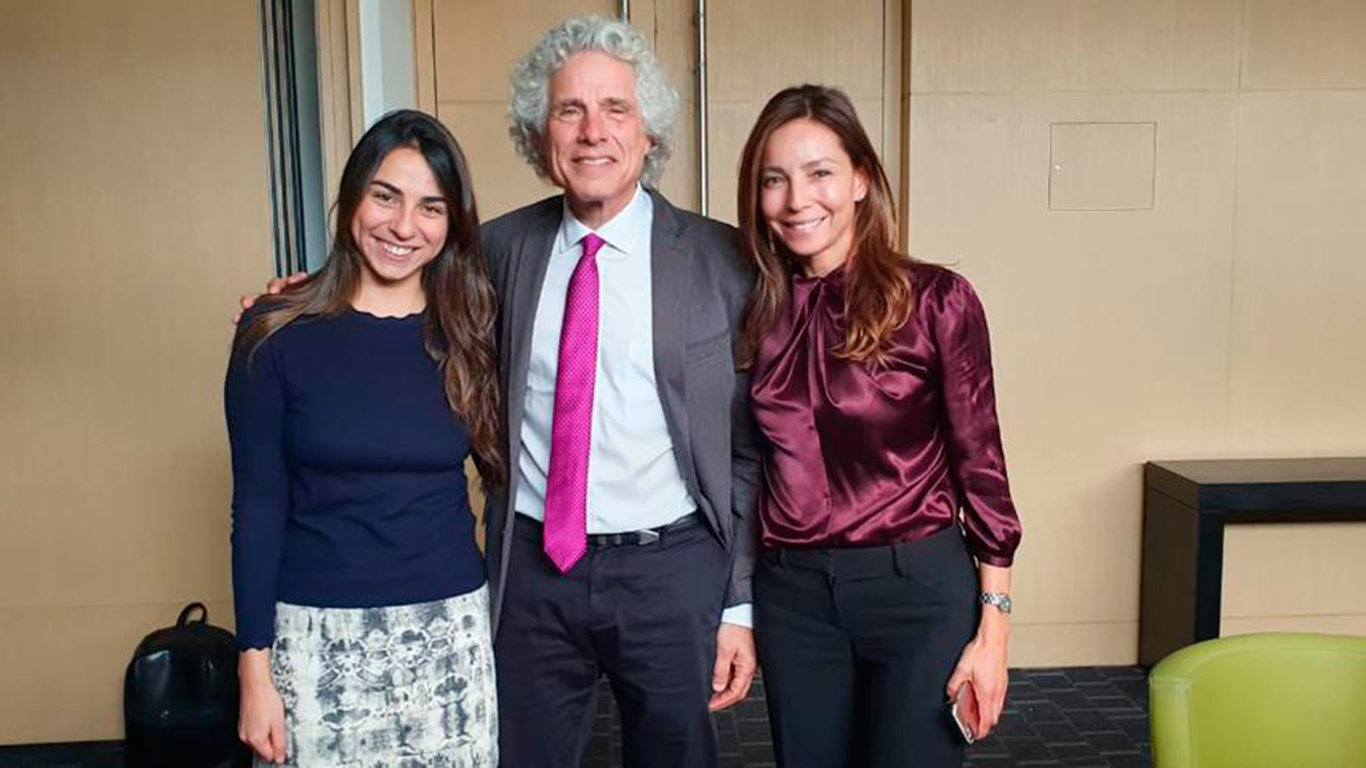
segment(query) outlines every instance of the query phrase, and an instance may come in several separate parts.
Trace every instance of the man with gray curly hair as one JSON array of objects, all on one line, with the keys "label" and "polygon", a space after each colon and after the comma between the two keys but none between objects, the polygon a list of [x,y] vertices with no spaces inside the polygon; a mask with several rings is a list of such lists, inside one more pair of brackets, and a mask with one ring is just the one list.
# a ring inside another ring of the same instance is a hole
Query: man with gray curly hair
[{"label": "man with gray curly hair", "polygon": [[652,187],[664,169],[678,102],[642,35],[624,22],[598,17],[571,18],[545,33],[513,71],[509,131],[522,157],[564,193],[505,215],[483,226],[483,245],[501,301],[498,329],[510,483],[491,496],[485,524],[501,714],[501,754],[504,767],[578,766],[590,729],[596,680],[605,672],[621,709],[625,764],[633,766],[715,766],[718,753],[707,710],[726,707],[746,696],[756,667],[748,608],[756,538],[754,508],[759,470],[746,376],[736,370],[731,349],[752,280],[732,227],[676,209]]},{"label": "man with gray curly hair", "polygon": [[546,164],[543,143],[550,111],[550,79],[574,53],[589,51],[607,53],[617,60],[631,65],[635,78],[635,97],[640,118],[651,141],[640,181],[649,186],[657,185],[672,150],[672,133],[680,99],[665,77],[643,36],[624,22],[602,17],[579,17],[570,19],[546,33],[534,48],[515,65],[511,79],[512,87],[508,105],[509,133],[518,152],[542,178],[553,181]]}]

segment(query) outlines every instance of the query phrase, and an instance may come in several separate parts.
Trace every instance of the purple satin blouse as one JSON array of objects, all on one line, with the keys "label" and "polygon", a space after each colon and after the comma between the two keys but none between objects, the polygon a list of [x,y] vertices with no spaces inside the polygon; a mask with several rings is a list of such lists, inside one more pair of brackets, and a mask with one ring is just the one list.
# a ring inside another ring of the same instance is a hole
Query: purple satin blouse
[{"label": "purple satin blouse", "polygon": [[752,400],[756,421],[769,442],[759,508],[764,548],[826,548],[888,545],[925,537],[952,525],[961,507],[968,549],[981,563],[1009,567],[1022,532],[1010,495],[997,417],[987,327],[982,306],[967,280],[945,268],[907,262],[914,282],[915,306],[911,320],[894,333],[886,366],[875,369],[836,357],[834,352],[844,340],[842,268],[822,278],[794,277],[791,307],[760,346],[752,378]]}]

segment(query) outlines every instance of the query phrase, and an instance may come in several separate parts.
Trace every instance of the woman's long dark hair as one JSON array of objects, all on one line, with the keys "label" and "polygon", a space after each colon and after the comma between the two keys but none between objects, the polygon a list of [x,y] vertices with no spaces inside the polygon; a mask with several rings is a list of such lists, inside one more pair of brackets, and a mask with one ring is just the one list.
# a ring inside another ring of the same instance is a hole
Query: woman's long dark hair
[{"label": "woman's long dark hair", "polygon": [[424,267],[421,280],[426,299],[424,338],[426,351],[442,370],[446,398],[453,412],[468,425],[476,465],[487,489],[500,488],[507,477],[502,455],[494,341],[495,298],[486,263],[480,249],[479,222],[469,169],[462,151],[452,134],[434,118],[419,111],[403,110],[387,114],[365,133],[351,153],[341,177],[335,209],[335,233],[328,259],[320,270],[279,295],[262,298],[264,309],[252,317],[235,339],[235,353],[250,356],[272,333],[304,316],[334,317],[346,311],[359,290],[364,257],[353,237],[351,224],[377,169],[390,151],[408,147],[422,153],[447,202],[448,233],[439,255]]},{"label": "woman's long dark hair", "polygon": [[761,343],[787,309],[790,299],[790,279],[801,270],[801,261],[773,238],[760,206],[764,147],[777,129],[796,119],[810,119],[832,130],[855,168],[866,176],[869,193],[856,205],[852,251],[845,265],[844,294],[846,337],[837,354],[845,359],[876,364],[883,362],[891,332],[905,324],[913,309],[912,279],[905,266],[908,258],[895,250],[896,228],[891,189],[883,167],[846,94],[835,88],[804,84],[781,91],[766,104],[748,138],[741,158],[737,208],[742,245],[757,267],[758,277],[747,310],[739,354],[742,365],[751,367]]}]

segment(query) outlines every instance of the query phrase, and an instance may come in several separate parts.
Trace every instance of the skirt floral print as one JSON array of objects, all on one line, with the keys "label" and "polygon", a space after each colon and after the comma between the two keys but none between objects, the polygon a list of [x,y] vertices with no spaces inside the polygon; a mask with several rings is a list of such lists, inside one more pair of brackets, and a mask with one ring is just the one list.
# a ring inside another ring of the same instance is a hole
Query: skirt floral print
[{"label": "skirt floral print", "polygon": [[[271,661],[274,683],[284,701],[287,759],[282,765],[304,768],[493,768],[498,764],[496,686],[489,627],[487,588],[447,599],[413,605],[355,609],[319,608],[278,603],[277,630]],[[257,759],[256,766],[273,765]]]}]

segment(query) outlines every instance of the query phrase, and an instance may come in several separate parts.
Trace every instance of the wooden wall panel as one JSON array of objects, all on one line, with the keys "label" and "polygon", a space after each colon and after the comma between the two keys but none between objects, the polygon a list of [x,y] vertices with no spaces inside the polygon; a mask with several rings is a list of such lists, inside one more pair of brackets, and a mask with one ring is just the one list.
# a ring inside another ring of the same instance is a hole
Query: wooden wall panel
[{"label": "wooden wall panel", "polygon": [[[151,630],[173,625],[185,602],[180,601],[163,603],[145,602],[115,605],[66,605],[51,607],[0,608],[0,654],[7,659],[3,674],[6,695],[0,701],[0,744],[24,744],[72,741],[123,739],[124,732],[122,705],[124,668],[138,642]],[[213,624],[231,626],[232,606],[228,600],[205,601]]]},{"label": "wooden wall panel", "polygon": [[[674,205],[687,210],[697,211],[699,207],[697,129],[695,108],[696,100],[690,96],[680,100],[679,115],[673,134],[673,151],[658,186],[659,191]],[[685,81],[685,86],[691,94],[691,83]]]},{"label": "wooden wall panel", "polygon": [[364,131],[359,46],[359,19],[358,0],[315,0],[315,23],[319,81],[319,113],[324,155],[324,196],[330,209],[342,172],[352,147]]},{"label": "wooden wall panel", "polygon": [[697,121],[695,107],[697,54],[695,12],[696,0],[635,0],[630,5],[631,23],[647,35],[666,76],[679,95],[680,108],[673,134],[673,152],[658,188],[675,206],[694,211],[699,209]]},{"label": "wooden wall panel", "polygon": [[433,0],[436,32],[435,45],[438,98],[444,101],[497,101],[505,103],[508,92],[508,75],[514,65],[542,33],[571,15],[592,14],[615,16],[618,4],[608,0]]},{"label": "wooden wall panel", "polygon": [[1366,88],[1366,4],[1358,0],[1299,0],[1287,3],[1282,0],[1246,0],[1244,16],[1242,87],[1248,89],[1319,88]]},{"label": "wooden wall panel", "polygon": [[1238,22],[1242,0],[1042,0],[1024,3],[1013,0],[910,0],[914,33],[910,71],[911,88],[918,92],[1010,92],[1064,90],[1226,90],[1235,87],[1238,68]]},{"label": "wooden wall panel", "polygon": [[1307,525],[1237,525],[1226,527],[1221,627],[1221,635],[1297,627],[1296,631],[1324,631],[1328,628],[1354,627],[1353,633],[1366,634],[1366,592],[1347,586],[1361,583],[1361,553],[1366,552],[1366,523],[1327,523]]},{"label": "wooden wall panel", "polygon": [[436,102],[436,114],[452,129],[472,162],[481,215],[487,219],[554,193],[515,152],[507,132],[506,108],[511,68],[543,32],[566,17],[577,14],[616,15],[617,4],[609,0],[431,0]]},{"label": "wooden wall panel", "polygon": [[842,87],[853,99],[882,99],[884,57],[882,52],[883,0],[852,0],[840,3],[820,2],[813,0],[747,0],[743,2],[709,2],[708,44],[711,98],[720,102],[759,100],[759,106],[781,88],[808,82]]},{"label": "wooden wall panel", "polygon": [[[1141,463],[1147,459],[1258,456],[1359,455],[1366,451],[1365,357],[1353,353],[1366,320],[1359,297],[1366,289],[1366,177],[1360,173],[1366,122],[1360,79],[1359,10],[1344,3],[1188,2],[916,0],[908,20],[908,175],[911,251],[919,257],[956,264],[982,294],[992,326],[999,400],[1013,485],[1026,529],[1017,565],[1013,664],[1133,663],[1136,653]],[[1336,614],[1303,593],[1366,577],[1359,536],[1281,528],[1230,534],[1225,629],[1361,627],[1366,609],[1348,602]],[[1048,211],[1048,126],[1075,121],[1156,123],[1155,196],[1150,211]]]},{"label": "wooden wall panel", "polygon": [[[1138,622],[1132,619],[1123,621],[1092,621],[1080,620],[1061,623],[1014,622],[1011,631],[1009,661],[1010,666],[1063,667],[1098,665],[1131,664],[1137,655]],[[1128,662],[1116,662],[1115,658],[1128,658]]]},{"label": "wooden wall panel", "polygon": [[457,138],[467,157],[473,178],[481,217],[485,220],[556,193],[558,189],[537,177],[532,169],[516,152],[508,133],[505,102],[440,102],[436,114]]},{"label": "wooden wall panel", "polygon": [[1362,353],[1366,319],[1366,159],[1366,90],[1262,92],[1243,94],[1240,115],[1239,208],[1235,235],[1238,251],[1233,294],[1229,405],[1229,441],[1244,451],[1301,455],[1359,453],[1366,449],[1366,353]]},{"label": "wooden wall panel", "polygon": [[418,109],[433,115],[437,113],[436,65],[434,8],[432,0],[412,0],[413,32],[414,42],[413,49],[416,91],[416,104]]},{"label": "wooden wall panel", "polygon": [[1261,617],[1222,617],[1220,624],[1220,636],[1273,632],[1309,632],[1331,634],[1366,636],[1366,614],[1319,614],[1309,615],[1293,613]]},{"label": "wooden wall panel", "polygon": [[214,602],[216,620],[230,625],[228,557],[229,467],[220,396],[232,327],[225,320],[239,293],[259,286],[273,266],[256,4],[173,0],[92,0],[59,4],[6,4],[0,38],[0,163],[15,182],[0,200],[0,386],[0,521],[0,675],[9,694],[0,698],[0,743],[120,738],[122,668],[142,634],[173,621],[180,606],[193,599]]},{"label": "wooden wall panel", "polygon": [[[885,34],[883,0],[861,0],[853,7],[807,2],[795,11],[790,2],[767,1],[710,5],[708,31],[710,123],[709,172],[711,214],[733,222],[735,168],[743,141],[762,104],[781,87],[808,81],[839,85],[858,100],[865,124],[877,145],[897,129],[888,126],[884,99],[900,99],[899,37]],[[497,116],[505,110],[509,69],[540,32],[572,13],[615,14],[618,4],[606,0],[571,0],[549,4],[525,2],[511,7],[489,1],[430,0],[437,114],[455,130],[474,163],[482,213],[488,218],[552,192],[515,155]],[[649,37],[664,70],[682,99],[674,134],[674,151],[659,188],[677,205],[695,210],[699,204],[695,99],[696,47],[695,3],[690,0],[638,0],[631,5],[632,23]],[[899,30],[900,8],[894,14]]]},{"label": "wooden wall panel", "polygon": [[900,80],[895,59],[888,67],[888,53],[884,41],[884,0],[866,0],[837,4],[807,0],[752,0],[734,3],[711,3],[708,8],[709,140],[708,157],[710,216],[735,223],[736,174],[741,150],[757,115],[769,98],[784,87],[810,83],[840,87],[854,100],[865,128],[880,152],[883,141],[887,77]]}]

